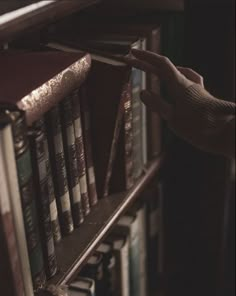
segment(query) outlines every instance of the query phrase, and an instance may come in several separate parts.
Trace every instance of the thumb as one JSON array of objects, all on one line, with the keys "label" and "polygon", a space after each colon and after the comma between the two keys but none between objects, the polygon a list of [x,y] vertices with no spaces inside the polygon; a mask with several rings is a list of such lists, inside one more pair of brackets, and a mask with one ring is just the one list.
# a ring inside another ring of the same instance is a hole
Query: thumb
[{"label": "thumb", "polygon": [[165,102],[163,98],[158,94],[148,91],[142,91],[141,94],[141,99],[142,101],[146,106],[149,110],[157,113],[165,120],[169,121],[172,117],[173,111],[173,107],[169,103]]}]

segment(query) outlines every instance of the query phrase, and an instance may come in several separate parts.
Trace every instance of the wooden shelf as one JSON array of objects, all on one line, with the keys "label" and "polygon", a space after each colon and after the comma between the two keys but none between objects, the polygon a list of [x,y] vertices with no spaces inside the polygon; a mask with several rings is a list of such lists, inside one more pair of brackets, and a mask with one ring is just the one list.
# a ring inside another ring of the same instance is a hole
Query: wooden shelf
[{"label": "wooden shelf", "polygon": [[53,285],[65,284],[75,276],[77,272],[102,240],[111,229],[114,224],[127,209],[138,197],[145,187],[159,171],[162,165],[164,157],[162,156],[152,161],[144,175],[140,179],[132,189],[127,192],[118,194],[101,199],[97,205],[93,208],[91,213],[86,218],[85,222],[69,236],[64,238],[56,247],[56,253],[58,260],[59,270],[58,274],[51,279],[48,284],[55,284]]},{"label": "wooden shelf", "polygon": [[[0,44],[4,42],[8,42],[12,40],[18,36],[22,33],[26,33],[28,31],[32,31],[33,29],[42,27],[48,24],[58,20],[69,15],[87,7],[95,4],[100,2],[102,0],[78,0],[62,1],[56,0],[58,1],[44,1],[49,3],[46,4],[48,5],[40,6],[36,9],[21,14],[21,16],[17,17],[3,23],[3,16],[0,16]],[[8,4],[6,1],[0,7],[3,12],[8,12],[15,8],[19,8],[19,5],[13,7],[12,3]],[[37,5],[37,3],[32,3],[27,5]],[[43,2],[42,0],[37,2]]]}]

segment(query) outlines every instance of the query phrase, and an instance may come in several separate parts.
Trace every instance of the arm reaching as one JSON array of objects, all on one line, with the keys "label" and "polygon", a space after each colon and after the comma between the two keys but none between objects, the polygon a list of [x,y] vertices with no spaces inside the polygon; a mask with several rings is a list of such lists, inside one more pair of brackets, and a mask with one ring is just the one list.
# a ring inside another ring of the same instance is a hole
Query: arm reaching
[{"label": "arm reaching", "polygon": [[197,73],[190,69],[181,67],[175,67],[168,58],[150,52],[137,50],[132,50],[132,56],[126,59],[127,64],[158,76],[165,86],[172,103],[168,103],[159,95],[145,91],[141,92],[141,98],[148,108],[153,111],[158,112],[163,119],[166,120],[169,127],[176,135],[182,138],[196,147],[202,150],[232,158],[235,158],[235,104],[230,102],[220,100],[214,97],[204,89],[203,78]]}]

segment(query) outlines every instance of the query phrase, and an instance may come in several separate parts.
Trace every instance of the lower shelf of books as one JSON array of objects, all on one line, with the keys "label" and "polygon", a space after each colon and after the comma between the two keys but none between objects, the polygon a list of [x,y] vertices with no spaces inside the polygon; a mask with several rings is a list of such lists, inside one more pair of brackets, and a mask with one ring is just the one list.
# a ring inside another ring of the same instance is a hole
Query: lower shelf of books
[{"label": "lower shelf of books", "polygon": [[161,167],[163,160],[162,156],[152,161],[141,178],[135,184],[132,189],[126,192],[114,195],[101,199],[96,206],[94,206],[90,214],[86,218],[85,222],[69,236],[63,238],[63,239],[56,247],[56,252],[59,268],[58,272],[47,284],[60,285],[66,284],[74,278],[76,273],[81,269],[86,261],[96,249],[99,243],[104,239],[111,229],[121,216],[133,203],[139,196],[152,179],[157,174]]}]

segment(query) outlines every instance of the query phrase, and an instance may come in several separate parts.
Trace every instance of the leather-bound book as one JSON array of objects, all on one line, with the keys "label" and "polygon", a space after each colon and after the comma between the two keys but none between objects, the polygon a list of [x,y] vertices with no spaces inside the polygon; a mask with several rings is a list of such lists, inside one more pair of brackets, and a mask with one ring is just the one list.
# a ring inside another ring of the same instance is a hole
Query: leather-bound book
[{"label": "leather-bound book", "polygon": [[82,128],[81,112],[80,107],[81,102],[80,101],[79,90],[75,90],[72,95],[71,98],[72,110],[73,122],[75,137],[76,154],[78,163],[78,166],[79,178],[81,195],[82,205],[84,212],[85,215],[88,215],[90,211],[90,206],[88,189],[87,182],[87,173],[85,157],[84,140],[84,136]]},{"label": "leather-bound book", "polygon": [[37,194],[37,208],[39,215],[40,234],[44,258],[45,267],[48,279],[49,278],[56,274],[57,268],[57,264],[52,228],[50,213],[50,205],[49,188],[48,181],[47,162],[45,150],[45,141],[46,137],[43,118],[34,123],[33,127],[30,132],[30,143],[32,159],[34,175],[34,182]]},{"label": "leather-bound book", "polygon": [[62,133],[61,121],[60,117],[59,106],[56,106],[46,114],[47,135],[49,146],[49,152],[52,169],[55,193],[59,214],[59,219],[63,235],[69,234],[74,230],[74,226],[72,217],[71,206],[68,184],[67,174],[63,142]]},{"label": "leather-bound book", "polygon": [[[55,193],[53,180],[52,177],[52,172],[50,160],[49,155],[49,150],[48,141],[47,137],[44,137],[44,144],[45,158],[47,174],[47,179],[48,189],[49,199],[50,219],[51,219],[52,231],[54,239],[54,242],[57,243],[61,241],[62,235],[61,237],[61,232],[58,215],[58,210],[57,206]],[[44,119],[44,124],[45,134],[46,136],[46,128],[45,121]]]},{"label": "leather-bound book", "polygon": [[23,112],[19,111],[15,107],[5,106],[1,111],[8,115],[12,122],[13,138],[15,151],[17,171],[18,180],[21,198],[21,203],[23,214],[25,231],[27,243],[30,264],[33,284],[36,290],[44,285],[46,280],[43,258],[41,243],[39,235],[38,222],[38,217],[36,205],[36,193],[34,188],[32,163],[29,146],[29,143],[27,135],[27,129]]},{"label": "leather-bound book", "polygon": [[84,220],[84,214],[82,206],[80,187],[79,172],[78,167],[78,163],[76,151],[75,135],[74,131],[73,118],[71,95],[64,99],[61,103],[61,119],[64,148],[66,159],[66,164],[69,188],[71,203],[72,212],[74,224],[77,228]]},{"label": "leather-bound book", "polygon": [[89,105],[87,99],[87,93],[86,89],[83,85],[80,90],[81,102],[81,111],[82,127],[84,134],[85,157],[87,175],[88,189],[90,205],[92,206],[96,205],[98,201],[98,197],[96,185],[96,181],[94,165],[93,154],[92,140],[91,129],[91,115]]}]

